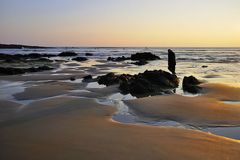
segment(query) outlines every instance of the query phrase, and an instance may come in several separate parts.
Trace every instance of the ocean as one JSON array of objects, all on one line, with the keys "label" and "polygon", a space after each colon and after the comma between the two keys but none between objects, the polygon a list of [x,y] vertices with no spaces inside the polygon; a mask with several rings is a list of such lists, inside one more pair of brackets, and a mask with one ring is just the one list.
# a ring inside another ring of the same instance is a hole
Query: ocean
[{"label": "ocean", "polygon": [[[239,75],[240,67],[240,48],[171,48],[176,54],[177,64],[176,68],[177,74],[181,79],[185,76],[193,75],[208,82],[225,83],[236,85],[240,85],[240,73]],[[126,48],[112,47],[108,48],[104,47],[100,48],[88,47],[56,47],[54,48],[32,49],[22,48],[24,49],[1,49],[0,53],[9,54],[28,54],[32,53],[49,54],[58,54],[64,51],[73,51],[79,54],[77,56],[85,56],[86,53],[91,53],[94,55],[88,58],[94,60],[105,60],[109,57],[116,57],[123,56],[127,57],[138,52],[151,52],[159,56],[162,60],[150,62],[149,64],[142,66],[128,66],[121,68],[109,68],[113,72],[121,74],[122,73],[137,74],[135,73],[143,72],[146,70],[151,70],[160,69],[167,70],[167,52],[168,48]]]}]

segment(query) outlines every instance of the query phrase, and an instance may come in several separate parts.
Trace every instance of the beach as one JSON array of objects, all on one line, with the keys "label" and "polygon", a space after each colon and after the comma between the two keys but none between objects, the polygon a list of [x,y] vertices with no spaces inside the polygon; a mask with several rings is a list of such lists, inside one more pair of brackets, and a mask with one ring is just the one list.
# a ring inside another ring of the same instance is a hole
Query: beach
[{"label": "beach", "polygon": [[[80,61],[73,61],[71,57],[48,57],[51,61],[37,62],[37,66],[46,65],[54,69],[37,72],[28,72],[24,74],[6,75],[0,75],[0,159],[7,159],[140,159],[162,159],[166,160],[177,159],[209,159],[238,160],[240,156],[240,84],[238,70],[239,66],[238,59],[233,59],[239,55],[239,49],[195,49],[176,49],[177,64],[176,69],[176,74],[180,82],[179,86],[171,90],[164,90],[159,94],[140,96],[129,93],[123,93],[119,84],[107,85],[99,84],[98,76],[102,76],[112,72],[117,75],[126,74],[132,75],[160,69],[167,72],[166,49],[156,49],[132,48],[128,49],[118,48],[75,48],[74,52],[78,53],[77,57],[84,57],[88,60]],[[133,64],[132,60],[116,61],[108,61],[107,57],[117,57],[126,56],[146,50],[157,55],[162,59],[150,61],[146,64],[141,66]],[[193,75],[203,82],[199,85],[201,92],[197,93],[188,93],[182,90],[183,77]],[[55,49],[1,50],[7,54],[13,53],[17,54],[39,52],[57,54],[66,49],[56,48]],[[225,53],[229,59],[222,59],[217,56],[218,52]],[[23,64],[22,60],[14,63],[18,68]],[[205,52],[217,52],[209,58]],[[24,61],[24,66],[35,65]],[[91,80],[85,78],[88,74],[92,76]],[[13,62],[8,62],[8,66],[13,66]],[[5,61],[0,67],[6,66]],[[196,56],[197,51],[201,53]]]}]

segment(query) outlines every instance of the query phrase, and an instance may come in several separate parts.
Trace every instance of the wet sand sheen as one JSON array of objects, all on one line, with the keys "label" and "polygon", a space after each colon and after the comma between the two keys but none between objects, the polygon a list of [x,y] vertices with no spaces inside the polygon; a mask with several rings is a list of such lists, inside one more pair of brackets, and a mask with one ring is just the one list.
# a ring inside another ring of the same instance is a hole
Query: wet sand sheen
[{"label": "wet sand sheen", "polygon": [[[240,155],[240,143],[237,141],[197,131],[164,127],[157,127],[133,125],[127,125],[118,123],[111,121],[111,116],[116,110],[111,107],[97,104],[94,100],[80,98],[66,97],[60,97],[32,103],[21,111],[22,116],[15,117],[15,121],[9,121],[2,122],[9,125],[0,127],[1,157],[5,159],[96,159],[185,159],[239,159]],[[30,116],[33,114],[38,116]]]},{"label": "wet sand sheen", "polygon": [[125,102],[133,111],[137,115],[144,118],[151,118],[157,120],[172,120],[195,126],[205,127],[212,126],[240,126],[240,105],[236,105],[226,104],[220,101],[223,99],[231,100],[240,99],[240,88],[232,87],[224,85],[214,84],[206,84],[204,85],[210,92],[201,96],[193,97],[186,97],[178,95],[164,96],[156,96],[126,101]]}]

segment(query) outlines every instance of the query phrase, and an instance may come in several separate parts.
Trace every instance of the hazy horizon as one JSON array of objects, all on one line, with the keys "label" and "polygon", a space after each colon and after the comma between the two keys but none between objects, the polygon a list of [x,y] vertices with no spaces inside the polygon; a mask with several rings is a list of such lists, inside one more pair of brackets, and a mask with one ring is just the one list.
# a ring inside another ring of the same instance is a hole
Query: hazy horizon
[{"label": "hazy horizon", "polygon": [[171,0],[167,1],[161,0],[133,0],[129,1],[125,0],[120,1],[114,0],[93,0],[89,1],[79,0],[53,0],[49,1],[45,0],[39,1],[23,0],[25,1],[15,0],[0,0],[0,43],[5,44],[17,44],[62,47],[114,47],[170,47],[205,47],[240,47],[240,2],[237,0],[204,0],[200,1],[186,0]]}]

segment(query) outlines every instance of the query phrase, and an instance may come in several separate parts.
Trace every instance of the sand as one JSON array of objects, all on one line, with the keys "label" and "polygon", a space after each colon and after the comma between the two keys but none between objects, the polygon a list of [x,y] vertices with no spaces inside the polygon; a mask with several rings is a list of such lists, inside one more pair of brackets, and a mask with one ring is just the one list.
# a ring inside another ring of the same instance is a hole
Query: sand
[{"label": "sand", "polygon": [[192,159],[216,160],[223,159],[238,160],[240,157],[240,145],[239,141],[229,139],[202,132],[191,130],[166,127],[154,127],[148,126],[120,124],[111,120],[111,116],[116,111],[112,107],[97,104],[93,99],[88,99],[69,97],[60,97],[51,99],[39,101],[28,105],[19,112],[19,116],[12,119],[1,122],[0,133],[0,153],[1,159],[24,159],[28,160],[43,159],[97,159],[110,160],[114,159],[118,160],[133,159],[139,160],[154,159],[162,159],[166,160],[175,159],[181,160]]},{"label": "sand", "polygon": [[78,83],[80,84],[74,83],[60,82],[56,82],[52,81],[54,82],[49,82],[40,84],[35,86],[36,85],[26,88],[24,92],[19,93],[12,95],[18,100],[33,100],[38,99],[47,98],[60,95],[65,94],[72,90],[81,89],[82,89],[88,84],[82,83]]},{"label": "sand", "polygon": [[144,118],[151,118],[155,120],[172,120],[191,125],[204,127],[209,126],[240,126],[240,105],[236,105],[226,104],[218,100],[226,99],[231,100],[240,99],[240,88],[236,88],[229,86],[223,85],[209,84],[204,87],[208,88],[209,92],[201,96],[193,97],[185,97],[180,95],[160,96],[147,97],[139,99],[131,100],[125,102],[135,114]]},{"label": "sand", "polygon": [[10,119],[12,114],[16,113],[16,112],[21,106],[21,104],[14,102],[6,100],[0,100],[0,123],[8,119]]},{"label": "sand", "polygon": [[235,84],[235,86],[223,84],[217,84],[211,83],[213,84],[203,84],[202,86],[208,89],[208,93],[204,96],[214,98],[221,101],[240,101],[240,83],[239,85]]},{"label": "sand", "polygon": [[106,98],[106,97],[119,92],[118,85],[113,85],[111,86],[110,86],[102,88],[87,88],[84,90],[80,92],[71,93],[70,95],[73,96],[81,97],[90,98]]}]

